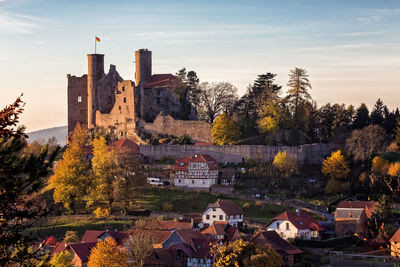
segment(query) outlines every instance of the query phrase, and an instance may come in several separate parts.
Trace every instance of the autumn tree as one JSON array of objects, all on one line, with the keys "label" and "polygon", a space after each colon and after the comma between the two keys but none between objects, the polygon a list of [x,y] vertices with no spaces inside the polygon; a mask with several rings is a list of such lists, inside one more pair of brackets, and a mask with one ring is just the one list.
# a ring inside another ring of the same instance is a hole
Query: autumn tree
[{"label": "autumn tree", "polygon": [[78,122],[75,127],[71,134],[70,138],[70,142],[71,142],[78,145],[82,147],[90,144],[91,141],[90,134],[86,126]]},{"label": "autumn tree", "polygon": [[294,156],[288,155],[286,151],[281,152],[280,150],[275,156],[273,161],[273,165],[278,171],[282,176],[287,177],[297,173],[298,171],[297,159]]},{"label": "autumn tree", "polygon": [[87,194],[90,163],[84,157],[81,145],[84,141],[80,138],[75,139],[74,136],[68,145],[61,159],[57,164],[53,175],[49,180],[49,184],[54,190],[53,196],[56,203],[63,203],[64,207],[70,211],[75,212],[76,201],[82,200]]},{"label": "autumn tree", "polygon": [[322,174],[327,177],[331,179],[335,179],[339,180],[345,178],[350,174],[350,170],[347,163],[346,162],[344,157],[341,153],[341,149],[331,153],[331,156],[330,156],[322,162]]},{"label": "autumn tree", "polygon": [[97,244],[91,251],[88,262],[88,267],[111,266],[115,266],[128,267],[128,259],[129,255],[125,248],[119,247],[116,242],[110,238],[106,238],[105,241],[99,242]]},{"label": "autumn tree", "polygon": [[217,144],[218,145],[230,145],[235,144],[238,140],[240,136],[240,133],[239,128],[235,122],[230,116],[225,113],[221,113],[215,121],[212,126],[212,136],[213,142]]},{"label": "autumn tree", "polygon": [[269,245],[256,245],[252,243],[240,239],[225,245],[214,245],[212,249],[212,253],[215,258],[214,262],[214,266],[219,267],[244,266],[254,267],[258,266],[273,267],[283,266],[284,264],[281,256]]},{"label": "autumn tree", "polygon": [[93,180],[90,186],[89,191],[88,201],[87,203],[89,206],[100,201],[107,201],[109,210],[111,210],[114,199],[114,193],[116,177],[116,159],[115,152],[112,150],[110,151],[107,146],[106,141],[104,137],[99,137],[101,138],[93,140],[93,151],[92,168]]},{"label": "autumn tree", "polygon": [[287,93],[288,100],[289,100],[292,106],[293,113],[293,117],[295,121],[299,119],[299,109],[300,105],[306,102],[311,100],[311,96],[308,91],[308,90],[312,88],[308,76],[306,69],[297,68],[290,70],[289,79],[287,85],[289,89]]},{"label": "autumn tree", "polygon": [[354,161],[358,161],[365,162],[369,163],[373,155],[384,151],[386,147],[387,143],[387,138],[385,130],[381,127],[377,125],[370,125],[361,129],[357,129],[352,132],[350,137],[346,141],[346,149],[350,154],[353,157]]},{"label": "autumn tree", "polygon": [[49,263],[54,267],[73,267],[75,266],[73,262],[73,255],[67,250],[65,250],[65,251],[57,253],[55,253]]},{"label": "autumn tree", "polygon": [[198,108],[198,112],[199,118],[213,124],[214,121],[220,114],[225,113],[231,115],[234,105],[238,98],[237,93],[237,88],[231,84],[226,82],[212,83],[204,82],[200,84],[201,93],[200,96],[200,100]]},{"label": "autumn tree", "polygon": [[32,237],[23,233],[35,222],[48,214],[48,209],[34,196],[40,189],[42,185],[42,178],[48,174],[58,149],[49,156],[46,145],[37,156],[33,153],[25,154],[23,152],[27,145],[26,139],[27,135],[24,132],[24,128],[19,126],[19,119],[22,112],[24,104],[19,96],[13,104],[7,106],[0,111],[0,218],[0,266],[23,266],[28,263],[32,259],[39,257],[36,250],[30,248]]},{"label": "autumn tree", "polygon": [[133,261],[133,266],[142,267],[143,267],[146,259],[152,255],[154,249],[153,248],[153,243],[150,235],[149,232],[145,231],[135,231],[134,234],[129,237],[125,242],[124,246],[130,254],[130,257]]},{"label": "autumn tree", "polygon": [[261,109],[260,115],[260,119],[258,119],[257,124],[260,131],[260,132],[265,133],[273,133],[279,129],[280,120],[282,112],[278,104],[273,100],[267,100],[264,104]]},{"label": "autumn tree", "polygon": [[64,236],[63,242],[66,243],[79,243],[80,241],[80,240],[76,231],[69,230],[67,231],[66,232]]}]

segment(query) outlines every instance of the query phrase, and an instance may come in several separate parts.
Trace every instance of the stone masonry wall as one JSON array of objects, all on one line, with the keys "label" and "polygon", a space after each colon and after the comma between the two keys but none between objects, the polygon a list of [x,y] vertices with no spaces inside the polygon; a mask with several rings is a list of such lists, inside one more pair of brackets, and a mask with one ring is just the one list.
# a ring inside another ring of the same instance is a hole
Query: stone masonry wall
[{"label": "stone masonry wall", "polygon": [[190,136],[194,141],[212,142],[211,132],[211,128],[209,123],[202,121],[194,121],[174,120],[171,116],[167,115],[166,116],[159,114],[156,118],[153,123],[144,123],[142,127],[144,131],[153,134],[165,134],[177,136],[186,135]]},{"label": "stone masonry wall", "polygon": [[259,160],[262,162],[267,162],[273,160],[274,156],[280,151],[285,151],[289,154],[295,156],[300,164],[308,163],[309,164],[318,164],[322,162],[324,158],[331,153],[331,147],[327,144],[305,144],[307,145],[293,146],[276,146],[254,145],[242,145],[220,146],[205,146],[183,145],[140,145],[140,153],[151,160],[158,160],[162,157],[165,156],[177,158],[197,154],[209,154],[215,158],[219,162],[228,162],[239,163],[249,158]]},{"label": "stone masonry wall", "polygon": [[67,74],[67,79],[68,85],[67,89],[68,99],[68,133],[72,132],[78,122],[86,126],[87,126],[87,82],[87,75],[83,75],[82,77],[78,77]]}]

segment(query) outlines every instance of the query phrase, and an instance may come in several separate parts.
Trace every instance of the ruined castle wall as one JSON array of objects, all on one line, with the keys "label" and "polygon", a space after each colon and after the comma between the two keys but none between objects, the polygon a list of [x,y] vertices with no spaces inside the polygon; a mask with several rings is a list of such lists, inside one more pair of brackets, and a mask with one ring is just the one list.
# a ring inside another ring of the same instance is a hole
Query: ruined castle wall
[{"label": "ruined castle wall", "polygon": [[88,107],[87,102],[88,104],[87,91],[87,74],[80,77],[72,76],[68,74],[67,79],[68,109],[68,133],[72,132],[78,122],[86,126],[88,122],[87,119],[88,113],[87,109]]},{"label": "ruined castle wall", "polygon": [[127,81],[118,82],[117,87],[115,91],[115,101],[113,106],[110,112],[104,114],[99,111],[96,112],[96,126],[107,128],[112,128],[119,136],[123,137],[127,137],[129,133],[133,133],[135,128],[135,88],[132,81],[125,80]]},{"label": "ruined castle wall", "polygon": [[271,161],[279,151],[285,151],[290,155],[295,156],[300,164],[308,163],[309,164],[318,164],[322,162],[323,158],[330,154],[331,150],[329,144],[305,144],[307,145],[293,146],[276,146],[254,145],[241,145],[219,146],[205,146],[183,145],[140,145],[140,153],[151,160],[158,160],[164,156],[176,158],[197,154],[209,154],[215,158],[219,162],[227,162],[240,163],[249,158],[266,162]]},{"label": "ruined castle wall", "polygon": [[143,109],[142,108],[143,115],[142,113],[143,118],[147,121],[152,121],[156,119],[157,115],[161,112],[170,115],[175,118],[180,116],[180,107],[181,105],[177,96],[175,92],[173,92],[170,88],[164,87],[157,87],[153,88],[144,88],[143,91],[144,95],[142,98],[142,103]]},{"label": "ruined castle wall", "polygon": [[153,123],[146,123],[142,126],[144,131],[152,134],[165,134],[177,136],[187,135],[191,137],[195,141],[212,142],[211,133],[211,128],[209,123],[202,121],[192,121],[176,120],[168,115],[164,116],[160,114],[156,118]]}]

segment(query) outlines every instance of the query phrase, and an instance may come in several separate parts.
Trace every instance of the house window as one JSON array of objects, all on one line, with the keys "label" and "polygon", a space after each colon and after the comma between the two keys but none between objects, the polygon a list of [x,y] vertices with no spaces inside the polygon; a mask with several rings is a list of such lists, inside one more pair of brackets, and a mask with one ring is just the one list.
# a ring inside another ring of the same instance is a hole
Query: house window
[{"label": "house window", "polygon": [[226,215],[226,219],[227,221],[229,217],[227,216],[229,215]]},{"label": "house window", "polygon": [[276,227],[278,229],[280,229],[280,225],[279,222],[277,222]]},{"label": "house window", "polygon": [[216,212],[216,208],[212,208],[214,212],[215,210]]},{"label": "house window", "polygon": [[180,182],[178,183],[181,183],[181,179],[177,180]]},{"label": "house window", "polygon": [[216,215],[212,215],[213,218],[216,218]]},{"label": "house window", "polygon": [[126,103],[126,97],[124,97],[123,100],[124,103]]},{"label": "house window", "polygon": [[206,184],[206,180],[203,180],[203,184]]},{"label": "house window", "polygon": [[210,219],[210,215],[206,215],[206,219],[209,220]]},{"label": "house window", "polygon": [[122,90],[123,91],[125,91],[125,87],[123,85]]},{"label": "house window", "polygon": [[192,184],[196,183],[194,182],[196,181],[192,180]]},{"label": "house window", "polygon": [[290,229],[289,224],[287,221],[286,226],[286,230],[289,230]]},{"label": "house window", "polygon": [[222,220],[223,220],[223,215],[219,215],[219,219]]},{"label": "house window", "polygon": [[82,101],[82,96],[78,96],[77,102],[78,101],[80,104]]},{"label": "house window", "polygon": [[205,167],[205,164],[204,163],[200,163],[200,167],[203,168]]},{"label": "house window", "polygon": [[182,162],[179,163],[180,166],[184,166],[184,163]]}]

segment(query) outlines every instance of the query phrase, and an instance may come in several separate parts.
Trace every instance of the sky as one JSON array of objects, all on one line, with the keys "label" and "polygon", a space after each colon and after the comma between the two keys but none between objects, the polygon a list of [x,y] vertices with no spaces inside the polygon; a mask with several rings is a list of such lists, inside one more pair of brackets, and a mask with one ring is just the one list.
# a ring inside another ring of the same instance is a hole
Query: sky
[{"label": "sky", "polygon": [[221,0],[184,1],[148,0],[144,1],[24,0],[0,0],[0,108],[11,103],[22,93],[26,103],[21,122],[30,131],[67,124],[67,74],[80,76],[87,73],[87,54],[94,52],[94,37],[98,35],[101,39],[96,52],[105,54],[105,72],[109,70],[109,64],[115,64],[120,75],[127,80],[134,80],[134,51],[141,48],[151,49],[153,58],[153,73],[175,73],[182,67],[196,71],[202,82],[230,82],[238,88],[239,96],[244,93],[248,84],[253,82],[259,74],[270,72],[277,74],[276,82],[283,86],[283,94],[288,90],[286,85],[290,69],[299,67],[307,70],[312,87],[311,94],[320,106],[329,102],[359,105],[362,101],[371,108],[379,97],[391,110],[400,106],[400,0],[334,0],[311,0],[247,1]]}]

